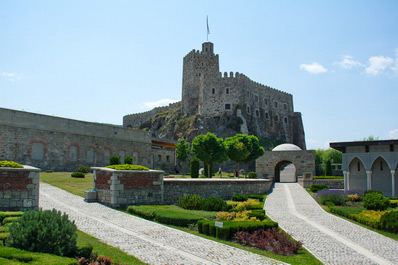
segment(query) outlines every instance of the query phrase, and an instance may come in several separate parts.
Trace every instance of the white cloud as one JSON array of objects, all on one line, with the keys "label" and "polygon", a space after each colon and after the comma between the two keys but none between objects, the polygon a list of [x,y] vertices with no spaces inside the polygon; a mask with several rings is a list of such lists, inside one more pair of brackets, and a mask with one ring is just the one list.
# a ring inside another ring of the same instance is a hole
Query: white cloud
[{"label": "white cloud", "polygon": [[350,55],[343,55],[341,61],[334,63],[336,64],[343,68],[348,69],[350,69],[354,67],[364,67],[365,65],[361,63],[360,62],[353,59],[354,57]]},{"label": "white cloud", "polygon": [[302,69],[311,73],[312,74],[317,74],[327,72],[328,70],[320,64],[316,62],[311,63],[313,64],[302,64],[300,65],[300,69]]},{"label": "white cloud", "polygon": [[383,72],[386,68],[390,66],[394,63],[394,59],[390,58],[391,57],[378,56],[374,56],[369,58],[369,65],[365,70],[365,71],[367,74],[376,75],[383,73]]},{"label": "white cloud", "polygon": [[167,99],[161,99],[161,100],[150,102],[144,102],[142,107],[145,109],[152,109],[156,107],[165,106],[171,103],[174,103],[178,101],[179,100]]},{"label": "white cloud", "polygon": [[0,72],[0,77],[4,77],[6,78],[10,81],[14,81],[20,79],[21,77],[20,75],[13,73],[4,72]]},{"label": "white cloud", "polygon": [[390,139],[398,139],[398,129],[394,129],[390,131],[389,130],[389,135]]}]

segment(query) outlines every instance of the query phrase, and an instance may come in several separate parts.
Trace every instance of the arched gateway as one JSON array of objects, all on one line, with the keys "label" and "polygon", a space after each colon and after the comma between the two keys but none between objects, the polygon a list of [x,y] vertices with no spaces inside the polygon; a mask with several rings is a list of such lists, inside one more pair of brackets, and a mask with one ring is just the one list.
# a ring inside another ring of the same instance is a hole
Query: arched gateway
[{"label": "arched gateway", "polygon": [[[263,156],[256,160],[256,170],[260,176],[260,177],[273,179],[274,182],[297,182],[299,178],[307,178],[311,179],[315,172],[315,150],[303,150],[297,146],[292,144],[281,144],[273,149],[272,151],[266,151]],[[287,170],[287,173],[283,172]]]}]

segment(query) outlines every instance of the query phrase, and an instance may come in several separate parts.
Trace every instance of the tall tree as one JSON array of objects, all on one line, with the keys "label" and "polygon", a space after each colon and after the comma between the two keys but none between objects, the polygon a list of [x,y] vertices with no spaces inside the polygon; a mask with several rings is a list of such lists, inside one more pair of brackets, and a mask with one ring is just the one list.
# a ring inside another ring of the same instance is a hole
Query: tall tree
[{"label": "tall tree", "polygon": [[211,173],[210,166],[212,162],[221,163],[227,160],[227,156],[223,139],[216,137],[213,133],[208,133],[205,135],[200,135],[195,138],[192,143],[192,151],[196,156],[198,158],[207,166],[208,170],[208,177],[211,178],[210,171]]},{"label": "tall tree", "polygon": [[249,145],[248,144],[250,154],[248,156],[244,161],[246,164],[250,162],[255,160],[264,154],[264,148],[260,146],[259,141],[257,137],[253,135],[249,135],[251,136],[246,136],[248,137]]},{"label": "tall tree", "polygon": [[237,134],[237,135],[225,139],[224,144],[225,142],[226,151],[228,158],[233,161],[237,162],[238,166],[238,171],[240,168],[240,163],[244,161],[245,161],[250,154],[249,147],[249,140],[247,136],[242,134]]},{"label": "tall tree", "polygon": [[189,156],[190,152],[191,152],[191,148],[189,147],[189,143],[183,138],[182,138],[176,146],[177,150],[176,151],[176,156],[180,161],[185,162]]}]

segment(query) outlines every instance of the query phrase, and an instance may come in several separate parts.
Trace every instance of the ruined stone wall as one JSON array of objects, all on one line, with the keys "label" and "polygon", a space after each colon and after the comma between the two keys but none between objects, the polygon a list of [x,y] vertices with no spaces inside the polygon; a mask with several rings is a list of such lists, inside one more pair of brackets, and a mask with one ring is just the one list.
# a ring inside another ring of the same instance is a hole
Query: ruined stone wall
[{"label": "ruined stone wall", "polygon": [[123,154],[127,156],[133,156],[134,153],[138,154],[138,163],[150,167],[151,165],[151,138],[150,133],[116,126],[85,122],[37,114],[5,109],[0,109],[0,160],[10,160],[23,164],[35,166],[44,170],[67,171],[76,171],[78,166],[84,165],[89,166],[101,166],[108,165],[110,156]]},{"label": "ruined stone wall", "polygon": [[251,194],[266,194],[270,189],[272,184],[272,180],[258,179],[166,179],[163,180],[164,186],[164,204],[176,204],[179,198],[188,194],[192,195],[195,194],[204,197],[219,197],[226,200],[230,200],[233,195],[237,193],[248,195]]},{"label": "ruined stone wall", "polygon": [[13,211],[34,210],[38,210],[39,200],[39,169],[27,166],[24,166],[24,168],[4,168],[0,167],[0,211]]}]

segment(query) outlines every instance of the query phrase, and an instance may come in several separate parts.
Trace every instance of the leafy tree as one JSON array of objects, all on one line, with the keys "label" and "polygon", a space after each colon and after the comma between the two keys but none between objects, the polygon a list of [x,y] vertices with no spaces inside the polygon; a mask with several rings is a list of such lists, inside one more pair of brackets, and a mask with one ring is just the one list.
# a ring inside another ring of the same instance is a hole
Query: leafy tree
[{"label": "leafy tree", "polygon": [[237,162],[238,166],[238,171],[240,168],[240,163],[244,161],[245,161],[250,154],[249,147],[249,140],[247,136],[242,134],[237,134],[237,135],[225,139],[224,144],[225,142],[226,151],[228,158],[233,161]]},{"label": "leafy tree", "polygon": [[111,156],[110,159],[110,165],[117,165],[121,164],[121,161],[119,156]]},{"label": "leafy tree", "polygon": [[256,160],[258,158],[264,154],[264,148],[260,146],[259,141],[257,137],[253,135],[249,135],[251,136],[247,136],[249,144],[248,145],[250,154],[248,156],[244,161],[247,165],[248,162]]},{"label": "leafy tree", "polygon": [[359,140],[362,141],[373,141],[380,140],[380,138],[376,136],[377,137],[375,137],[371,135],[369,136]]},{"label": "leafy tree", "polygon": [[191,178],[198,178],[199,173],[200,165],[199,159],[198,159],[195,157],[191,159],[190,164],[190,172]]},{"label": "leafy tree", "polygon": [[328,160],[326,163],[325,176],[332,176],[332,169],[331,160]]},{"label": "leafy tree", "polygon": [[176,146],[177,149],[176,154],[177,159],[178,159],[183,162],[185,162],[189,156],[190,152],[191,154],[191,148],[190,150],[189,144],[183,137]]},{"label": "leafy tree", "polygon": [[[208,133],[205,135],[200,135],[195,138],[192,143],[192,151],[196,156],[198,158],[208,167],[208,173],[211,172],[210,168],[211,162],[221,163],[227,160],[227,156],[223,139],[216,137],[213,133]],[[209,173],[208,175],[209,179],[211,177]]]}]

